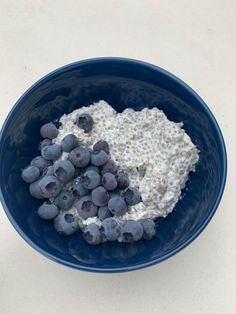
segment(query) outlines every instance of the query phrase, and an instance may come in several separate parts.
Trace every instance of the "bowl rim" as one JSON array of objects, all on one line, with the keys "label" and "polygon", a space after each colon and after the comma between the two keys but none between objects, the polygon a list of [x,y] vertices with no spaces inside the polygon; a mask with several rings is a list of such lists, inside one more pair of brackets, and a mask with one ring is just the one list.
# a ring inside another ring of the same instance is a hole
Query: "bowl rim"
[{"label": "bowl rim", "polygon": [[173,250],[158,258],[142,263],[131,266],[126,266],[111,268],[107,267],[103,268],[81,265],[66,261],[61,258],[49,253],[41,248],[30,239],[18,225],[12,216],[5,202],[2,191],[1,184],[0,187],[0,199],[4,210],[8,218],[15,229],[24,240],[34,249],[46,257],[56,262],[75,269],[99,273],[117,273],[137,270],[140,269],[157,264],[173,256],[182,250],[198,237],[208,224],[218,208],[220,202],[224,191],[227,175],[227,155],[226,148],[223,136],[219,126],[213,114],[207,105],[199,95],[188,85],[178,77],[166,70],[160,67],[144,61],[129,58],[119,57],[97,57],[73,62],[65,65],[54,70],[45,75],[28,88],[16,102],[9,112],[2,126],[0,133],[0,153],[2,150],[2,144],[5,132],[9,124],[12,117],[26,96],[31,93],[42,84],[59,74],[80,66],[96,64],[106,62],[121,62],[145,67],[150,70],[154,70],[173,80],[194,97],[201,106],[201,108],[211,121],[217,135],[219,142],[221,158],[222,173],[221,174],[221,180],[217,196],[212,205],[209,212],[204,221],[191,236]]}]

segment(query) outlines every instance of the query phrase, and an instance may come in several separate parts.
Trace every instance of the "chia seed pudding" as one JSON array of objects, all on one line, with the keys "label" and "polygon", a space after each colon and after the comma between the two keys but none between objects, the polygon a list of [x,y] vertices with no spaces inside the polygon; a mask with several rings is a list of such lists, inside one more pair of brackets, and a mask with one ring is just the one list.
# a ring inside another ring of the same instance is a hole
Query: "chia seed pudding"
[{"label": "chia seed pudding", "polygon": [[[61,124],[58,136],[53,141],[59,144],[66,135],[72,133],[78,137],[81,143],[91,148],[100,138],[109,142],[111,159],[115,161],[122,170],[128,172],[131,185],[137,187],[141,193],[142,201],[136,205],[130,206],[130,211],[117,219],[121,221],[130,219],[135,220],[147,218],[154,219],[158,217],[165,217],[172,212],[181,195],[181,191],[185,186],[190,171],[195,171],[195,166],[199,158],[199,151],[193,143],[182,127],[183,123],[176,123],[168,120],[165,114],[160,110],[156,108],[149,109],[145,108],[139,112],[129,108],[124,110],[122,113],[118,113],[106,102],[102,100],[87,107],[83,107],[73,111],[67,115],[63,115],[59,120]],[[78,116],[84,113],[88,113],[93,117],[94,123],[92,130],[88,133],[77,127],[75,123]],[[98,217],[94,217],[79,221],[83,226],[94,222],[100,224]],[[66,159],[69,153],[63,153],[61,159]],[[76,213],[74,208],[70,209]]]},{"label": "chia seed pudding", "polygon": [[63,235],[68,236],[80,229],[83,233],[84,238],[89,244],[96,245],[107,241],[134,242],[141,239],[150,240],[156,235],[156,225],[154,220],[159,217],[165,217],[172,212],[179,199],[191,171],[194,171],[199,158],[199,151],[184,130],[182,122],[178,123],[170,121],[162,111],[156,108],[149,109],[145,108],[138,112],[129,108],[118,114],[107,102],[102,100],[87,107],[83,107],[61,117],[59,130],[51,121],[40,127],[40,133],[43,139],[39,147],[42,155],[34,157],[30,164],[22,172],[22,179],[29,184],[29,192],[35,198],[45,200],[38,209],[38,215],[43,219],[52,220],[56,231]]}]

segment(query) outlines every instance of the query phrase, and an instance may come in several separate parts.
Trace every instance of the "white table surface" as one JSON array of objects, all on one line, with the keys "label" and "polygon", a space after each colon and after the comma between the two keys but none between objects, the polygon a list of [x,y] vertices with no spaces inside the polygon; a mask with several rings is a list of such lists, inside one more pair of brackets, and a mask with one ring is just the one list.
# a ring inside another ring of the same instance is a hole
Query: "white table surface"
[{"label": "white table surface", "polygon": [[236,24],[236,0],[177,0],[173,1],[163,0],[91,0],[56,0],[32,1],[14,0],[0,0],[0,123],[2,124],[8,112],[15,102],[30,85],[50,71],[70,62],[95,56],[123,56],[147,61],[160,66],[174,73],[195,89],[211,108],[222,129],[227,146],[229,167],[227,184],[223,198],[215,216],[202,234],[189,246],[177,255],[158,265],[142,270],[125,274],[102,275],[73,270],[50,261],[32,249],[13,229],[4,212],[0,209],[0,314],[75,313],[102,314],[125,313],[216,314],[236,314],[236,209],[235,205],[236,157],[235,139],[236,129],[234,108],[236,99],[235,94],[236,48],[235,34]]}]

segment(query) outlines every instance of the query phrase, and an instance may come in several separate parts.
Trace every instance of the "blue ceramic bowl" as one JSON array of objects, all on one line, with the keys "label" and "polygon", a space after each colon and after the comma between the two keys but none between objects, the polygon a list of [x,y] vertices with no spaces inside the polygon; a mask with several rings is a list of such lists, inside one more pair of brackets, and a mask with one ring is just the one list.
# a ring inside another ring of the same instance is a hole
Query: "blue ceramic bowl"
[{"label": "blue ceramic bowl", "polygon": [[[34,248],[47,257],[62,264],[83,270],[99,272],[120,272],[134,270],[152,265],[162,261],[175,254],[189,244],[199,235],[209,222],[217,208],[223,193],[226,177],[226,152],[222,134],[214,117],[204,102],[189,86],[173,75],[158,67],[139,61],[120,58],[99,58],[74,63],[63,67],[47,75],[31,87],[18,101],[9,114],[1,130],[0,145],[0,177],[1,199],[3,206],[10,221],[21,236]],[[156,237],[151,241],[141,241],[134,244],[108,243],[95,247],[90,246],[84,242],[80,233],[68,238],[62,237],[55,232],[51,223],[46,223],[39,218],[36,212],[40,202],[29,195],[28,186],[20,179],[21,169],[25,167],[34,156],[38,155],[39,129],[43,123],[59,118],[63,113],[67,114],[81,106],[90,104],[101,99],[105,100],[119,112],[130,106],[138,111],[145,107],[157,107],[163,110],[170,120],[177,122],[184,121],[184,128],[200,151],[200,159],[195,172],[191,176],[186,188],[183,192],[184,197],[178,203],[174,211],[165,219],[159,222],[159,226]]]}]

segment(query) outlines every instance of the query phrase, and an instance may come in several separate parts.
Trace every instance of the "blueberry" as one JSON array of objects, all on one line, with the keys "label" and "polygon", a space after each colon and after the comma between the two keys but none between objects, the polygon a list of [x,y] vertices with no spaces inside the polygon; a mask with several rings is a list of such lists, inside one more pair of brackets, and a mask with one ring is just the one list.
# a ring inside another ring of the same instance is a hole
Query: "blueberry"
[{"label": "blueberry", "polygon": [[40,175],[40,171],[39,168],[38,168],[34,166],[29,166],[23,170],[21,176],[24,181],[28,183],[32,183],[33,182],[37,179],[38,179]]},{"label": "blueberry", "polygon": [[85,196],[81,198],[80,199],[75,205],[76,208],[79,215],[82,219],[86,219],[90,217],[95,217],[97,214],[98,209],[97,207],[92,201],[90,196]]},{"label": "blueberry", "polygon": [[102,221],[107,218],[111,217],[111,215],[112,215],[107,206],[102,206],[104,207],[100,207],[98,210],[98,218]]},{"label": "blueberry", "polygon": [[91,116],[92,115],[86,114],[81,114],[77,119],[76,123],[79,128],[83,129],[85,133],[87,133],[91,131],[93,126],[93,120]]},{"label": "blueberry", "polygon": [[54,204],[45,202],[38,208],[38,214],[41,218],[49,220],[54,218],[58,215],[59,211],[58,207]]},{"label": "blueberry", "polygon": [[52,123],[47,123],[43,125],[40,129],[40,133],[43,138],[47,138],[52,139],[56,138],[59,132],[55,125]]},{"label": "blueberry", "polygon": [[101,181],[106,190],[111,191],[116,189],[117,185],[117,181],[114,174],[110,173],[105,173],[103,176]]},{"label": "blueberry", "polygon": [[52,160],[54,161],[58,159],[62,154],[62,150],[60,145],[56,144],[51,144],[53,145],[46,146],[42,148],[41,153],[44,159],[45,158],[47,160]]},{"label": "blueberry", "polygon": [[83,147],[79,147],[75,148],[70,152],[68,157],[69,159],[74,165],[76,167],[82,168],[87,166],[89,164],[90,158],[90,153],[88,149]]},{"label": "blueberry", "polygon": [[52,162],[43,158],[42,156],[38,156],[34,158],[33,158],[30,164],[32,166],[38,167],[40,171],[40,173],[43,173],[45,170],[46,169],[51,165],[52,165]]},{"label": "blueberry", "polygon": [[123,172],[119,172],[116,177],[117,178],[117,182],[118,188],[122,189],[126,189],[129,185],[130,181],[129,182],[128,174]]},{"label": "blueberry", "polygon": [[109,153],[109,144],[104,140],[100,140],[93,145],[93,149],[94,151],[98,151],[102,150],[106,152],[108,155]]},{"label": "blueberry", "polygon": [[54,164],[54,172],[55,176],[59,179],[64,183],[68,182],[69,181],[73,178],[75,173],[75,169],[72,163],[68,160],[60,160]]},{"label": "blueberry", "polygon": [[130,205],[134,205],[140,202],[141,198],[141,197],[140,193],[138,189],[134,187],[130,187],[126,188],[123,195],[127,204]]},{"label": "blueberry", "polygon": [[84,169],[85,168],[79,168],[75,167],[75,171],[74,178],[78,178],[79,177],[85,172]]},{"label": "blueberry", "polygon": [[108,156],[106,152],[102,150],[100,151],[95,151],[91,152],[91,161],[92,165],[96,166],[100,166],[104,165],[107,161],[108,160]]},{"label": "blueberry", "polygon": [[143,229],[141,224],[139,221],[131,220],[126,220],[121,227],[121,234],[124,242],[135,242],[141,239],[143,235]]},{"label": "blueberry", "polygon": [[105,236],[105,238],[109,241],[113,241],[117,240],[117,239],[120,234],[120,227],[118,223],[114,218],[110,217],[111,218],[106,218],[102,223],[101,231]]},{"label": "blueberry", "polygon": [[77,137],[73,134],[70,134],[66,135],[63,139],[61,143],[62,150],[65,152],[69,152],[73,149],[77,147],[79,143]]},{"label": "blueberry", "polygon": [[32,197],[33,196],[35,198],[39,199],[43,199],[44,197],[44,196],[40,187],[39,182],[41,180],[37,180],[39,181],[36,181],[30,184],[29,189],[29,191]]},{"label": "blueberry", "polygon": [[106,173],[110,173],[115,174],[117,173],[118,167],[113,160],[109,159],[108,159],[106,163],[101,167],[101,173],[102,175]]},{"label": "blueberry", "polygon": [[57,196],[54,200],[55,205],[60,209],[62,210],[66,210],[70,208],[73,204],[75,199],[73,192],[68,190],[62,190]]},{"label": "blueberry", "polygon": [[143,238],[147,240],[149,240],[153,238],[156,232],[156,226],[153,220],[149,219],[142,219],[144,220],[140,220],[141,226],[142,224],[143,232]]},{"label": "blueberry", "polygon": [[112,214],[119,216],[120,216],[126,213],[127,211],[127,206],[125,200],[120,196],[114,196],[109,200],[108,205],[108,207]]},{"label": "blueberry", "polygon": [[91,195],[93,203],[98,206],[103,206],[107,205],[109,199],[109,195],[107,191],[106,191],[104,187],[100,186],[99,186],[92,190],[92,191]]},{"label": "blueberry", "polygon": [[54,166],[50,166],[45,170],[45,174],[49,176],[49,175],[52,176],[54,175]]},{"label": "blueberry", "polygon": [[90,165],[92,166],[88,166],[86,169],[86,171],[92,170],[98,173],[98,175],[100,171],[98,167],[94,166]]},{"label": "blueberry", "polygon": [[99,185],[100,183],[100,175],[96,172],[93,170],[87,170],[81,177],[81,182],[83,186],[87,189],[93,189]]},{"label": "blueberry", "polygon": [[40,142],[39,148],[41,151],[43,147],[47,146],[52,145],[52,140],[50,139],[46,138]]},{"label": "blueberry", "polygon": [[94,245],[98,245],[101,241],[101,233],[99,228],[97,224],[92,223],[92,224],[87,225],[84,230],[83,234],[84,238],[89,244]]},{"label": "blueberry", "polygon": [[39,180],[39,187],[41,190],[42,195],[46,198],[49,198],[57,196],[60,192],[62,188],[62,184],[60,180],[54,176],[44,176],[43,178]]},{"label": "blueberry", "polygon": [[88,190],[82,185],[81,180],[80,178],[76,178],[73,182],[72,185],[72,189],[73,191],[75,196],[79,197],[86,196],[84,195],[88,194]]},{"label": "blueberry", "polygon": [[77,231],[78,227],[78,223],[76,217],[71,213],[65,212],[61,212],[54,220],[54,226],[57,232],[63,235],[70,235]]},{"label": "blueberry", "polygon": [[109,195],[111,199],[113,197],[116,196],[122,196],[121,191],[117,190],[112,190],[114,191],[109,191]]}]

